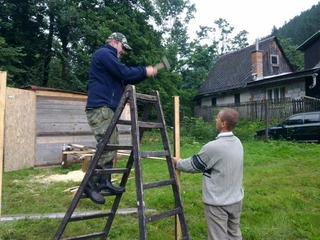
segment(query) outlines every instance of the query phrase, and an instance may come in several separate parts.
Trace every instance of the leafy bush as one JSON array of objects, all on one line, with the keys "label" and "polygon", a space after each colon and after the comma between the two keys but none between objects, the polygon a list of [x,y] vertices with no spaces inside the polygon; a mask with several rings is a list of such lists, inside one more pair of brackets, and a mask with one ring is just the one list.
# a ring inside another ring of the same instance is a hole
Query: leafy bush
[{"label": "leafy bush", "polygon": [[209,123],[205,122],[202,118],[188,117],[184,116],[181,122],[180,131],[180,132],[182,139],[181,145],[186,144],[192,144],[196,142],[206,142],[211,140],[215,138],[215,137],[218,133],[216,129],[215,128],[215,124],[213,123]]}]

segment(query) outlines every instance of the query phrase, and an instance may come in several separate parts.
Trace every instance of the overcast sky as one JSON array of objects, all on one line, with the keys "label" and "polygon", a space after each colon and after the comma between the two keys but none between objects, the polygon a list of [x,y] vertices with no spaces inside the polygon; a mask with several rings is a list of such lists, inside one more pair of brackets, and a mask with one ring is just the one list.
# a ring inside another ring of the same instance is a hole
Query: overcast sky
[{"label": "overcast sky", "polygon": [[190,0],[190,2],[196,4],[197,13],[195,15],[195,19],[190,22],[189,27],[189,32],[191,39],[196,36],[195,31],[199,30],[198,25],[215,26],[214,21],[220,18],[224,19],[229,23],[231,27],[234,27],[234,33],[236,34],[243,30],[249,31],[248,40],[249,44],[253,44],[256,38],[261,38],[270,34],[274,25],[278,28],[284,25],[285,22],[288,22],[296,16],[309,9],[314,5],[318,4],[320,0],[240,0]]}]

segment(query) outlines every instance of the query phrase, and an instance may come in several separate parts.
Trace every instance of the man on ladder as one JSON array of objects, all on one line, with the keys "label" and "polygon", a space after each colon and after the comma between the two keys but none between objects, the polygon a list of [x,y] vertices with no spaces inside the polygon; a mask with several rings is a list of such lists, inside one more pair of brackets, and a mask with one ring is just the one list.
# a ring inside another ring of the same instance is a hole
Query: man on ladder
[{"label": "man on ladder", "polygon": [[[118,60],[125,50],[132,50],[127,41],[126,37],[122,33],[116,32],[110,35],[106,41],[106,44],[95,52],[92,57],[89,76],[89,88],[86,109],[87,118],[96,140],[98,144],[102,139],[108,127],[121,98],[125,85],[129,84],[133,85],[142,81],[149,77],[154,77],[157,73],[157,68],[150,66],[127,67]],[[91,200],[96,203],[101,204],[105,204],[105,198],[98,192],[107,191],[116,194],[120,194],[125,191],[124,187],[114,186],[111,182],[111,174],[99,175],[91,176],[84,191]],[[105,169],[113,168],[113,160],[116,154],[116,150],[112,151],[104,150],[100,158],[96,168]],[[114,144],[118,144],[118,135],[115,129],[110,139],[109,143]]]}]

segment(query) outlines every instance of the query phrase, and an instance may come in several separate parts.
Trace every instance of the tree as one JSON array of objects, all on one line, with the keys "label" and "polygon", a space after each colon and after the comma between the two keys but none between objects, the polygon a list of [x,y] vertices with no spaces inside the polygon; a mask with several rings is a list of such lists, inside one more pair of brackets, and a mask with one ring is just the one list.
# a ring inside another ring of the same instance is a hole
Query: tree
[{"label": "tree", "polygon": [[0,37],[0,53],[1,51],[0,58],[0,70],[2,71],[6,71],[8,72],[7,77],[8,78],[7,83],[8,86],[15,87],[14,81],[12,80],[14,75],[19,75],[24,73],[25,71],[24,70],[14,66],[17,64],[19,64],[25,55],[24,53],[23,55],[23,47],[18,47],[14,48],[12,47],[8,47],[8,46],[5,41],[4,38]]}]

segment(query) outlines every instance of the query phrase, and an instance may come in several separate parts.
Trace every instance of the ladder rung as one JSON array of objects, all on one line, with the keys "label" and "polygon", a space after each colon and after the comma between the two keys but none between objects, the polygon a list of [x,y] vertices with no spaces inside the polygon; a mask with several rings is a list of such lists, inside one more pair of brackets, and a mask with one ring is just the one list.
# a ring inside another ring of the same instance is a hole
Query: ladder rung
[{"label": "ladder rung", "polygon": [[111,211],[110,212],[98,213],[88,214],[76,216],[72,216],[70,217],[70,221],[77,221],[89,219],[105,217],[110,216],[115,214]]},{"label": "ladder rung", "polygon": [[105,232],[98,232],[100,233],[95,233],[91,234],[78,236],[74,237],[60,239],[63,240],[68,240],[83,239],[91,239],[100,237],[104,237],[105,236]]},{"label": "ladder rung", "polygon": [[163,124],[162,123],[150,122],[145,122],[139,121],[138,123],[140,128],[163,128]]},{"label": "ladder rung", "polygon": [[175,183],[175,180],[174,179],[171,179],[167,180],[160,181],[148,183],[143,184],[143,188],[146,189],[148,189],[158,187],[166,186],[171,185]]},{"label": "ladder rung", "polygon": [[110,150],[132,150],[133,146],[131,145],[125,145],[111,144],[107,144],[105,147],[105,149]]},{"label": "ladder rung", "polygon": [[108,174],[119,173],[128,173],[129,171],[129,169],[127,168],[111,168],[109,169],[95,169],[94,172],[95,174],[100,175]]},{"label": "ladder rung", "polygon": [[141,156],[142,158],[157,157],[165,156],[169,156],[169,152],[167,151],[149,151],[147,152],[141,152]]},{"label": "ladder rung", "polygon": [[146,221],[147,223],[162,219],[162,218],[166,218],[167,217],[176,215],[180,213],[181,213],[181,209],[179,208],[175,208],[175,209],[161,213],[156,215],[148,216],[146,217]]},{"label": "ladder rung", "polygon": [[151,102],[157,102],[157,97],[152,95],[148,95],[139,93],[136,93],[136,98],[140,100]]},{"label": "ladder rung", "polygon": [[[100,195],[105,196],[112,196],[117,195],[117,194],[106,191],[104,192],[99,192]],[[82,193],[81,198],[90,198],[84,193]]]},{"label": "ladder rung", "polygon": [[[152,122],[148,122],[138,121],[139,127],[148,128],[163,128],[163,124],[162,123]],[[132,125],[132,121],[130,120],[118,120],[117,124],[128,125]]]}]

